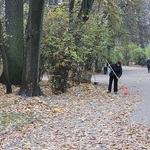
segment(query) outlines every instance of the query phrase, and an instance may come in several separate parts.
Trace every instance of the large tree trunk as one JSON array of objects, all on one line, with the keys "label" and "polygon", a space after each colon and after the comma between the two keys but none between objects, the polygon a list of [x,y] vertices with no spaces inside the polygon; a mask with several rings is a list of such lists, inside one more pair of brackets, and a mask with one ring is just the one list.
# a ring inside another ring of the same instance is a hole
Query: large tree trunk
[{"label": "large tree trunk", "polygon": [[0,79],[1,82],[6,85],[7,89],[7,93],[11,93],[12,92],[11,87],[12,84],[16,85],[20,85],[21,83],[22,72],[23,64],[23,22],[23,4],[22,0],[7,0],[5,1],[6,7],[5,9],[6,13],[6,32],[7,36],[5,49],[3,45],[2,49],[3,65],[3,72]]},{"label": "large tree trunk", "polygon": [[31,0],[30,2],[30,6],[28,23],[26,31],[26,41],[25,56],[23,72],[22,84],[19,93],[19,95],[26,96],[38,96],[43,95],[43,94],[38,83],[39,79],[39,71],[40,53],[40,41],[42,26],[43,15],[44,9],[45,0]]}]

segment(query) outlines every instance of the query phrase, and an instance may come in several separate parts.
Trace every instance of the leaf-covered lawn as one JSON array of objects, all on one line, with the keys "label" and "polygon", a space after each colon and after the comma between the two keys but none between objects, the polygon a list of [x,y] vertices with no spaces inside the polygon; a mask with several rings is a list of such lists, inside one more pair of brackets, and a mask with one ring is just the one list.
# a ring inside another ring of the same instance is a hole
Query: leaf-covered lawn
[{"label": "leaf-covered lawn", "polygon": [[91,84],[82,84],[82,85],[69,89],[68,92],[60,95],[51,95],[50,89],[43,84],[42,89],[47,95],[47,97],[24,98],[16,95],[18,88],[14,87],[13,89],[14,93],[8,95],[4,94],[4,87],[0,85],[0,148],[3,150],[25,150],[29,149],[34,150],[101,150],[135,150],[150,149],[150,128],[141,124],[131,124],[130,118],[135,107],[140,100],[140,95],[125,95],[120,91],[120,95],[108,94],[106,93],[107,87],[99,86],[95,87]]}]

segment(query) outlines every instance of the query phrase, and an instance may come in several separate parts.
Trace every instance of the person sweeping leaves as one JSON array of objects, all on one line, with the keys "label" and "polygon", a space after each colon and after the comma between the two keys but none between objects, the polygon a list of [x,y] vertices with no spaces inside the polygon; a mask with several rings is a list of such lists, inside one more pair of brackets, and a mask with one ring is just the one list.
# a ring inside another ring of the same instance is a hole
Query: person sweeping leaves
[{"label": "person sweeping leaves", "polygon": [[114,94],[117,94],[118,90],[118,80],[122,75],[122,63],[123,62],[119,61],[115,64],[111,64],[111,66],[107,61],[108,65],[108,66],[110,69],[111,70],[109,76],[109,84],[107,93],[110,93],[112,88],[112,84],[114,80]]}]

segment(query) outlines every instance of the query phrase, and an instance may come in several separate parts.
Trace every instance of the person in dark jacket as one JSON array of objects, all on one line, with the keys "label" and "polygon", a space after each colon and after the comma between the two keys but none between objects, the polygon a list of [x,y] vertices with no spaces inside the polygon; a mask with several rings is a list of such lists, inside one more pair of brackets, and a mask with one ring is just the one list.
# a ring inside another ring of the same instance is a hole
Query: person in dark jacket
[{"label": "person in dark jacket", "polygon": [[148,73],[150,73],[150,58],[148,58],[146,62],[147,67],[148,69]]},{"label": "person in dark jacket", "polygon": [[114,80],[114,93],[117,94],[118,90],[118,79],[121,77],[122,73],[122,63],[123,62],[119,61],[115,64],[111,64],[111,66],[109,63],[108,67],[109,67],[111,71],[109,75],[109,81],[108,92],[106,93],[110,93],[112,88],[112,84]]}]

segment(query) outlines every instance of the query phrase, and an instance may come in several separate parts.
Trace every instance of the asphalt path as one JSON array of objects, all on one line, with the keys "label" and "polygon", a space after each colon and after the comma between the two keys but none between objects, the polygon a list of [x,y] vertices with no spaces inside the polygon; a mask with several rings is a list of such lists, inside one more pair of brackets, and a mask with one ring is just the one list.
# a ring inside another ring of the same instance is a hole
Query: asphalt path
[{"label": "asphalt path", "polygon": [[[119,87],[124,86],[128,88],[129,94],[139,94],[141,98],[141,102],[137,105],[133,114],[131,118],[131,123],[136,123],[150,125],[150,73],[148,73],[147,68],[148,67],[142,67],[136,66],[132,67],[127,66],[123,66],[123,74],[121,78],[119,80]],[[99,74],[95,75],[93,75],[91,79],[92,82],[97,82],[99,86],[100,85],[103,85],[108,86],[109,75]],[[123,90],[119,90],[118,94],[122,94],[124,93]]]}]

